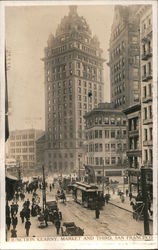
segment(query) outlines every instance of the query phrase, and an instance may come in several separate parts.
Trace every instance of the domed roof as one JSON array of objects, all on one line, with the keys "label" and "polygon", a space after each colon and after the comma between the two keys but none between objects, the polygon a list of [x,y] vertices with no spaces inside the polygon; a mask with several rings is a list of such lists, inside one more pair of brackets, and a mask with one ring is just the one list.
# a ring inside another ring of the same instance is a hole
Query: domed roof
[{"label": "domed roof", "polygon": [[65,33],[71,33],[73,31],[85,33],[85,34],[90,36],[91,34],[90,28],[89,27],[86,21],[82,16],[78,16],[77,10],[77,6],[70,6],[69,9],[69,15],[64,17],[61,21],[61,22],[58,26],[57,30],[56,31],[56,36],[59,36]]}]

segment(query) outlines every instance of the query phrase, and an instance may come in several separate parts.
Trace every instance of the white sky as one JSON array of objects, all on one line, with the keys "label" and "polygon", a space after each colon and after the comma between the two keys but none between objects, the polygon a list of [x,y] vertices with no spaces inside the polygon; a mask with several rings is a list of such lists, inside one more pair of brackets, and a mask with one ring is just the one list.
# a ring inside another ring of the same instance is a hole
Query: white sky
[{"label": "white sky", "polygon": [[[11,67],[8,73],[8,87],[10,106],[10,111],[9,122],[10,130],[28,128],[32,127],[40,129],[44,129],[45,117],[44,112],[45,108],[44,93],[44,63],[40,60],[44,55],[44,47],[46,47],[48,37],[51,32],[55,34],[57,26],[60,22],[61,18],[68,14],[69,11],[68,6],[26,6],[24,7],[6,7],[6,46],[11,52]],[[108,62],[108,52],[110,35],[113,18],[113,6],[109,6],[105,5],[101,6],[92,6],[78,6],[78,14],[85,17],[93,34],[97,35],[104,53],[104,57]],[[109,69],[105,62],[104,71],[104,101],[110,101],[110,88]]]}]

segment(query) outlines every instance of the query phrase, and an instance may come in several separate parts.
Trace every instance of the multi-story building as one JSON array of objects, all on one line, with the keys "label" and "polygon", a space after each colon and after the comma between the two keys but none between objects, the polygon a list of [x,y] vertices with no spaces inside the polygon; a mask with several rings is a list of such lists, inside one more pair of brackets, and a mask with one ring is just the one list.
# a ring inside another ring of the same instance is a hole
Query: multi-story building
[{"label": "multi-story building", "polygon": [[139,51],[139,18],[135,14],[137,7],[135,6],[115,6],[114,15],[110,40],[110,47],[109,49],[110,57],[108,65],[110,66],[110,71],[111,93],[111,102],[115,103],[116,108],[121,109],[131,106],[139,102],[140,90],[140,83],[139,85],[140,77],[140,73],[139,66],[140,62]]},{"label": "multi-story building", "polygon": [[143,165],[153,166],[152,165],[153,154],[152,151],[152,138],[153,138],[152,134],[153,122],[152,101],[152,6],[144,6],[144,7],[140,9],[140,32],[141,54],[141,101],[142,123],[142,161]]},{"label": "multi-story building", "polygon": [[122,111],[126,114],[128,123],[128,142],[127,151],[128,167],[129,185],[129,189],[133,196],[137,195],[140,189],[140,181],[142,157],[142,147],[141,120],[141,104],[136,104]]},{"label": "multi-story building", "polygon": [[152,29],[153,31],[152,22],[152,6],[150,5],[146,5],[148,6],[143,6],[139,9],[137,13],[140,19],[140,47],[141,61],[140,65],[141,69],[141,109],[142,117],[141,115],[142,131],[142,165],[146,168],[148,168],[148,176],[147,178],[148,188],[151,194],[152,192],[152,184],[153,154],[153,115],[152,108],[153,110],[152,103],[153,98],[152,91],[153,84],[152,77],[152,68],[153,63],[152,58],[153,51],[152,46]]},{"label": "multi-story building", "polygon": [[86,155],[85,168],[89,170],[90,182],[97,182],[102,180],[103,172],[103,166],[104,168],[104,176],[108,177],[121,176],[125,172],[127,165],[126,157],[127,139],[127,135],[126,116],[120,111],[122,110],[115,109],[115,105],[112,103],[99,103],[98,107],[89,112],[85,115],[86,127],[86,139],[85,143],[86,147]]},{"label": "multi-story building", "polygon": [[102,75],[103,67],[102,51],[100,48],[99,42],[96,36],[92,36],[91,31],[85,19],[77,14],[77,6],[70,6],[69,14],[62,19],[60,24],[57,29],[55,36],[51,35],[48,40],[48,44],[45,50],[44,62],[45,70],[45,109],[46,139],[46,151],[45,158],[48,169],[54,172],[70,173],[76,171],[79,167],[79,162],[83,165],[83,149],[84,127],[84,121],[83,116],[87,111],[92,109],[97,106],[98,103],[102,101],[103,96],[103,79]]},{"label": "multi-story building", "polygon": [[35,171],[36,165],[36,146],[35,142],[38,137],[42,134],[42,131],[40,130],[30,129],[26,129],[24,130],[20,130],[10,131],[10,135],[8,141],[8,157],[11,158],[15,159],[20,166],[22,170],[24,175],[28,175]]}]

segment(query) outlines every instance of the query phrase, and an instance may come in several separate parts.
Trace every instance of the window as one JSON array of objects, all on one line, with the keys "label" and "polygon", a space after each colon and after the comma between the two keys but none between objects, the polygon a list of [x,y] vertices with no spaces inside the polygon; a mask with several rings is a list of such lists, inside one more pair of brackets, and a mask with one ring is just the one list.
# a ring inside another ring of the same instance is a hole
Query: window
[{"label": "window", "polygon": [[95,130],[95,138],[98,138],[98,130]]},{"label": "window", "polygon": [[146,150],[144,150],[144,153],[145,161],[148,161],[148,151]]},{"label": "window", "polygon": [[110,144],[105,144],[105,151],[109,151],[110,149]]},{"label": "window", "polygon": [[110,163],[110,158],[109,157],[105,157],[105,164],[109,165]]},{"label": "window", "polygon": [[99,138],[102,138],[102,130],[99,130]]},{"label": "window", "polygon": [[150,104],[149,109],[149,116],[151,120],[152,117],[152,106]]},{"label": "window", "polygon": [[102,152],[103,151],[103,147],[102,144],[99,144],[99,152]]},{"label": "window", "polygon": [[111,144],[111,150],[114,151],[115,151],[115,144]]},{"label": "window", "polygon": [[105,138],[109,138],[109,130],[105,130]]},{"label": "window", "polygon": [[111,138],[115,138],[115,130],[112,130],[111,133]]},{"label": "window", "polygon": [[113,124],[115,124],[115,119],[113,118],[111,118],[111,124],[115,125]]},{"label": "window", "polygon": [[112,157],[111,160],[111,164],[115,164],[116,162],[116,157]]},{"label": "window", "polygon": [[109,119],[110,118],[106,117],[104,119],[104,124],[109,124]]},{"label": "window", "polygon": [[146,98],[147,95],[146,86],[143,87],[144,98]]},{"label": "window", "polygon": [[145,106],[144,111],[144,119],[147,119],[147,108]]},{"label": "window", "polygon": [[147,133],[147,129],[144,129],[144,140],[147,141],[148,139]]},{"label": "window", "polygon": [[145,78],[146,74],[146,65],[144,65],[143,68],[143,75]]},{"label": "window", "polygon": [[153,127],[149,128],[149,132],[150,140],[154,139],[152,137],[152,128]]},{"label": "window", "polygon": [[95,152],[98,152],[98,144],[95,144]]}]

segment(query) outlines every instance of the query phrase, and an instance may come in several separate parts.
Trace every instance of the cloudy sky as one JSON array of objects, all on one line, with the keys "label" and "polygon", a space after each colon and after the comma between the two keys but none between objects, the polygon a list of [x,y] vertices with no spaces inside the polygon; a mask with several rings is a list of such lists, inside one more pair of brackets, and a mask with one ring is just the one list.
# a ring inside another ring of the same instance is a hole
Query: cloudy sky
[{"label": "cloudy sky", "polygon": [[[50,33],[55,34],[57,26],[64,15],[68,15],[69,10],[69,6],[27,6],[19,7],[6,7],[5,14],[5,22],[6,44],[11,53],[10,61],[11,67],[8,73],[8,81],[10,112],[9,121],[11,130],[16,129],[20,129],[33,127],[40,129],[44,129],[44,112],[45,108],[44,99],[44,65],[41,59],[44,57],[44,48],[47,44],[47,40]],[[92,33],[97,35],[99,39],[101,47],[104,52],[104,57],[108,62],[108,52],[110,35],[113,16],[113,6],[104,5],[98,6],[92,6],[78,6],[78,14],[85,17],[92,31]],[[104,80],[105,84],[104,91],[104,101],[109,101],[110,94],[109,83],[109,69],[105,62],[104,71]]]}]

